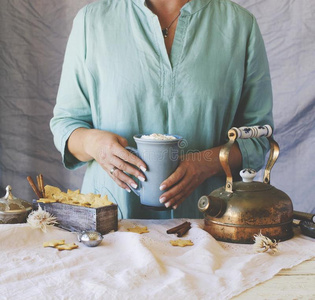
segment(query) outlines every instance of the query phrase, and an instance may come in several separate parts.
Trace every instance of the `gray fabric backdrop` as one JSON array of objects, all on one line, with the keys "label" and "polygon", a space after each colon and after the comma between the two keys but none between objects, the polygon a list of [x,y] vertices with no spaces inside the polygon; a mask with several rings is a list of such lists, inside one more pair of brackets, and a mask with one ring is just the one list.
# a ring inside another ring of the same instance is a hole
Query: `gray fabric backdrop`
[{"label": "gray fabric backdrop", "polygon": [[[80,189],[84,170],[68,171],[63,168],[59,154],[54,146],[49,124],[55,101],[67,38],[71,29],[72,21],[79,8],[92,1],[76,0],[1,0],[0,17],[0,169],[0,188],[10,184],[16,196],[31,200],[34,196],[26,178],[30,174],[33,178],[41,172],[44,176],[45,183],[58,186],[63,189]],[[315,180],[315,166],[313,158],[315,146],[315,80],[315,0],[237,0],[237,2],[253,13],[257,19],[264,37],[270,64],[274,95],[275,138],[280,146],[280,156],[271,173],[271,184],[286,192],[291,198],[296,210],[315,212],[315,199],[313,191]]]}]

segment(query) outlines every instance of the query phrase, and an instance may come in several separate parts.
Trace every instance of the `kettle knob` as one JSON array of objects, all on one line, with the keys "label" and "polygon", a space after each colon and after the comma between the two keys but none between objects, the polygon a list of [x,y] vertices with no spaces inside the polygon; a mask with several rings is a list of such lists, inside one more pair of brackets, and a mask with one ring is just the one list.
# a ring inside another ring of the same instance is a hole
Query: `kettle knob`
[{"label": "kettle knob", "polygon": [[242,181],[245,182],[252,182],[257,173],[254,169],[246,168],[242,170],[241,169],[240,173],[239,173],[242,178]]}]

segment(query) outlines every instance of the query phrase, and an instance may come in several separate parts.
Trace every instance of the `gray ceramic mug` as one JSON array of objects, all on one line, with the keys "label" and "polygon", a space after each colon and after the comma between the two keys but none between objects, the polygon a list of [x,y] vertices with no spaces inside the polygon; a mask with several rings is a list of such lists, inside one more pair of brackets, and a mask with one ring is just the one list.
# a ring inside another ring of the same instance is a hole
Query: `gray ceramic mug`
[{"label": "gray ceramic mug", "polygon": [[165,192],[160,190],[159,188],[162,182],[167,178],[175,171],[179,164],[179,144],[182,139],[182,137],[176,135],[172,135],[177,139],[168,140],[146,139],[141,139],[142,134],[138,134],[133,137],[137,145],[137,149],[130,147],[126,147],[127,150],[136,155],[145,162],[147,166],[147,170],[145,173],[146,181],[142,182],[139,181],[138,188],[135,189],[129,186],[134,193],[140,197],[140,201],[142,205],[148,208],[156,210],[167,210],[164,204],[159,201],[160,196]]}]

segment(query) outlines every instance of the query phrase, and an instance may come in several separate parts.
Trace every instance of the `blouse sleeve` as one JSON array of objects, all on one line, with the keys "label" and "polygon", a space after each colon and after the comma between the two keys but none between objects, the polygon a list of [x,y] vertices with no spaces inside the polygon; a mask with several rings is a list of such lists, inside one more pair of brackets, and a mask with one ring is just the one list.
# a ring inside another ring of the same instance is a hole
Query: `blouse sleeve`
[{"label": "blouse sleeve", "polygon": [[53,117],[50,122],[50,127],[54,137],[54,142],[57,149],[61,152],[63,164],[70,169],[75,169],[85,163],[76,159],[68,150],[67,145],[67,141],[72,132],[79,127],[88,128],[92,128],[93,126],[89,97],[88,86],[88,81],[91,80],[91,76],[86,67],[85,60],[86,55],[85,28],[85,20],[86,8],[82,8],[74,19],[72,30],[68,41],[64,60],[59,88]]},{"label": "blouse sleeve", "polygon": [[[241,98],[236,119],[234,123],[236,127],[247,126],[264,125],[268,124],[273,128],[274,124],[272,114],[272,108],[273,102],[271,81],[267,56],[262,36],[255,18],[253,17],[252,29],[248,41],[244,80]],[[257,171],[264,166],[266,155],[270,147],[267,138],[263,137],[258,139],[237,139],[243,158],[243,168],[251,167]]]}]

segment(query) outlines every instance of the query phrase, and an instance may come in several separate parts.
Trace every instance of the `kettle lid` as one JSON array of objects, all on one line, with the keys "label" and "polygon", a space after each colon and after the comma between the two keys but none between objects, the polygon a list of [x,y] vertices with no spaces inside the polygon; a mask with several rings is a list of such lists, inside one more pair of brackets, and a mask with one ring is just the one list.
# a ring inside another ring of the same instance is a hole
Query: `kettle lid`
[{"label": "kettle lid", "polygon": [[247,168],[242,170],[239,173],[242,178],[242,181],[234,182],[233,185],[233,191],[236,192],[252,192],[250,191],[257,192],[261,192],[265,191],[270,190],[273,188],[271,185],[267,184],[261,182],[253,181],[257,173],[254,169]]}]

